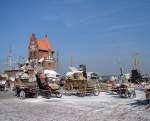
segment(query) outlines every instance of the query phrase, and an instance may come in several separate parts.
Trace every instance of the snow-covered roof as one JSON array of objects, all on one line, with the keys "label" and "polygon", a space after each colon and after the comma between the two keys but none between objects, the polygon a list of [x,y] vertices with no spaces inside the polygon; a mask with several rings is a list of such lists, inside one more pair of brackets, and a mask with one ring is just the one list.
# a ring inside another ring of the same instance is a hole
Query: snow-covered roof
[{"label": "snow-covered roof", "polygon": [[6,74],[1,74],[1,78],[2,77],[8,78],[8,75]]},{"label": "snow-covered roof", "polygon": [[44,75],[45,73],[47,77],[51,77],[54,78],[58,75],[59,75],[56,71],[52,70],[44,70]]},{"label": "snow-covered roof", "polygon": [[68,72],[67,71],[66,76],[71,76],[76,73],[82,73],[82,71],[75,71],[71,72]]},{"label": "snow-covered roof", "polygon": [[82,73],[84,71],[79,71],[76,67],[70,66],[69,69],[70,71],[65,74],[65,75],[69,77],[70,76],[71,76],[76,73]]},{"label": "snow-covered roof", "polygon": [[10,77],[9,80],[14,81],[15,81],[15,77]]}]

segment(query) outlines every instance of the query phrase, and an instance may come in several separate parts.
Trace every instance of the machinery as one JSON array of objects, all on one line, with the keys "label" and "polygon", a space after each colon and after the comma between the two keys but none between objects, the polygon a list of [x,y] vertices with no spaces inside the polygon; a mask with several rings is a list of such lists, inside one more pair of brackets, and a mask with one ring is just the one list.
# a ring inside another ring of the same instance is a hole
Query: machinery
[{"label": "machinery", "polygon": [[124,83],[120,84],[116,85],[117,86],[113,88],[112,91],[112,92],[117,94],[121,97],[135,98],[136,96],[135,88],[134,88],[132,84],[128,83]]},{"label": "machinery", "polygon": [[19,77],[18,76],[15,80],[15,81],[14,85],[15,84],[14,88],[15,92],[15,95],[23,99],[27,97],[37,97],[38,92],[37,91],[37,84],[35,78],[36,77],[29,77],[29,74],[26,72],[24,72],[20,74]]},{"label": "machinery", "polygon": [[14,88],[16,96],[17,96],[23,99],[27,97],[37,97],[39,95],[45,96],[45,97],[49,98],[53,95],[54,95],[59,98],[63,97],[62,96],[62,95],[59,90],[60,90],[60,88],[58,84],[57,83],[56,78],[49,77],[42,73],[40,74],[41,73],[35,74],[37,75],[33,77],[35,78],[30,78],[28,73],[24,73],[20,75],[19,78],[16,78],[15,83],[15,88]]},{"label": "machinery", "polygon": [[63,97],[62,96],[61,92],[60,91],[60,86],[58,84],[57,79],[59,78],[55,77],[48,77],[48,75],[40,73],[39,72],[36,76],[37,83],[39,88],[39,91],[38,91],[40,95],[44,96],[48,98],[49,98],[53,95],[54,95],[59,98]]},{"label": "machinery", "polygon": [[6,86],[8,85],[6,85],[7,83],[6,79],[7,80],[8,79],[7,75],[1,74],[0,77],[0,91],[4,91]]},{"label": "machinery", "polygon": [[144,89],[146,100],[149,102],[146,102],[150,104],[150,83],[147,83],[145,86],[145,91]]},{"label": "machinery", "polygon": [[123,75],[119,77],[117,82],[112,85],[112,92],[113,94],[117,94],[121,97],[134,98],[136,97],[135,87],[134,84],[129,82],[128,79],[130,78],[130,74],[123,74]]},{"label": "machinery", "polygon": [[4,91],[5,89],[5,85],[6,81],[4,80],[0,80],[0,91]]},{"label": "machinery", "polygon": [[87,73],[86,70],[86,66],[84,65],[80,65],[80,69],[78,71],[77,69],[73,71],[67,73],[66,76],[66,80],[64,86],[65,94],[70,94],[68,95],[74,94],[80,96],[84,96],[90,94],[97,96],[99,95],[100,91],[99,87],[98,78],[97,74],[92,72],[91,73]]}]

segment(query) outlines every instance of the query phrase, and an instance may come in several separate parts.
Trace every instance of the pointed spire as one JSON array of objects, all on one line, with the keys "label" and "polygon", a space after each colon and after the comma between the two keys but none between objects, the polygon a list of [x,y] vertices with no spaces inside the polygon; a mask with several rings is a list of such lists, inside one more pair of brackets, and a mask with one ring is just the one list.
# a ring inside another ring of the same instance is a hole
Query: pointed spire
[{"label": "pointed spire", "polygon": [[32,33],[31,40],[36,40],[36,37],[34,33]]},{"label": "pointed spire", "polygon": [[46,33],[45,38],[44,40],[47,41],[47,45],[49,42],[48,37]]},{"label": "pointed spire", "polygon": [[47,34],[46,33],[45,38],[48,38]]}]

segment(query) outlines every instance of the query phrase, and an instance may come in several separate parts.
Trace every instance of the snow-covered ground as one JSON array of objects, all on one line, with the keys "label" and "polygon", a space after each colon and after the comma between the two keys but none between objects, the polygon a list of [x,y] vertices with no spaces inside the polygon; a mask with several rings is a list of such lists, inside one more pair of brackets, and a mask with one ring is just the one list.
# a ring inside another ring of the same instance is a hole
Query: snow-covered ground
[{"label": "snow-covered ground", "polygon": [[[61,98],[56,98],[46,99],[42,97],[35,98],[31,98],[23,100],[17,98],[12,96],[8,96],[7,100],[6,98],[0,99],[0,121],[150,121],[150,108],[146,108],[148,107],[145,103],[145,101],[144,92],[140,91],[136,91],[137,95],[138,96],[134,99],[121,98],[116,95],[111,95],[107,93],[102,93],[101,92],[99,96],[88,96],[84,97],[68,96],[64,96]],[[0,93],[0,98],[5,96],[1,96],[2,94],[3,93],[8,93],[4,95],[11,95],[7,92],[1,92]]]}]

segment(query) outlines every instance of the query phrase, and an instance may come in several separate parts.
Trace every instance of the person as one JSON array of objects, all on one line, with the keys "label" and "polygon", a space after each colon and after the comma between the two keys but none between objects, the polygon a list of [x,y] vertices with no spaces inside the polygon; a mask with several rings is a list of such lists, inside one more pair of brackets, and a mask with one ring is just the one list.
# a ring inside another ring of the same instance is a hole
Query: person
[{"label": "person", "polygon": [[148,105],[150,105],[150,85],[148,83],[145,87],[145,95],[147,102]]}]

